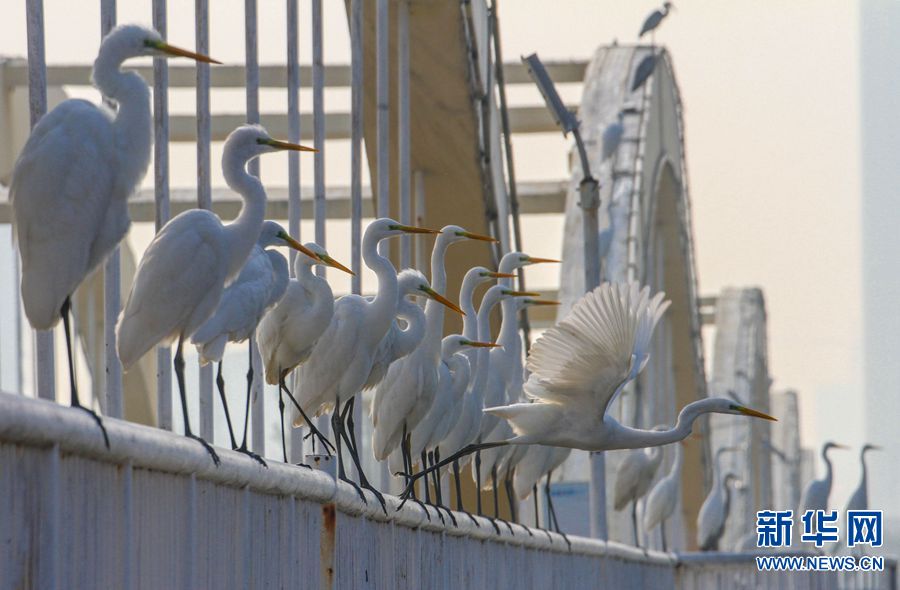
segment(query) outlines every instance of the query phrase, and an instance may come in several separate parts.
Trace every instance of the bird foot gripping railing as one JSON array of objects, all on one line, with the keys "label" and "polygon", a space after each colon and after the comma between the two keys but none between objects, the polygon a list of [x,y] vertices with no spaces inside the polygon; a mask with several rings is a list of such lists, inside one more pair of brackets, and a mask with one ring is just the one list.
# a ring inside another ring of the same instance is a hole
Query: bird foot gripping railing
[{"label": "bird foot gripping railing", "polygon": [[0,394],[0,588],[132,588],[331,587],[614,588],[692,588],[779,585],[786,588],[847,587],[893,588],[896,564],[887,561],[885,572],[860,575],[812,573],[759,573],[751,555],[711,556],[679,556],[576,537],[568,538],[515,524],[495,530],[489,520],[457,514],[457,527],[411,502],[398,510],[399,499],[388,496],[386,515],[371,495],[365,505],[352,488],[319,471],[269,460],[267,469],[243,454],[220,449],[221,465],[216,469],[201,446],[174,433],[107,418],[111,447],[107,450],[90,416],[56,404],[17,395]]}]

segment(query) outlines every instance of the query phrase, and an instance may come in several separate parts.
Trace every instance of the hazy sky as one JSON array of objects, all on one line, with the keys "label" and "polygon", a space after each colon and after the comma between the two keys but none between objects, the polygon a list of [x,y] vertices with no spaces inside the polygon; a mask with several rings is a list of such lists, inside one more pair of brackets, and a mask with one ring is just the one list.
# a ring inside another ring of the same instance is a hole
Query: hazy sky
[{"label": "hazy sky", "polygon": [[[680,0],[674,13],[661,28],[657,40],[670,50],[685,106],[688,160],[701,293],[712,294],[725,286],[761,286],[765,291],[769,320],[770,369],[777,388],[791,387],[800,390],[806,445],[830,437],[856,444],[861,433],[862,410],[845,400],[862,394],[861,340],[858,18],[856,3],[844,0],[740,1]],[[658,3],[654,1],[570,0],[499,0],[504,51],[508,61],[536,50],[543,59],[588,59],[597,46],[615,40],[633,42],[642,20]],[[78,3],[81,13],[65,0],[45,0],[47,57],[50,63],[88,63],[95,55],[99,30],[98,2]],[[514,146],[520,180],[566,178],[566,143],[554,134],[520,138]],[[215,0],[211,24],[211,53],[228,64],[243,61],[243,1]],[[285,39],[282,2],[259,2],[261,63],[283,62]],[[349,53],[343,2],[325,1],[325,61],[346,64]],[[25,55],[24,2],[6,2],[0,22],[0,55]],[[169,41],[193,47],[193,2],[169,2]],[[848,453],[836,459],[839,476],[834,498],[841,503],[857,481],[856,458]],[[333,142],[326,160],[329,182],[346,185],[346,142]],[[150,22],[150,0],[119,1],[119,20]],[[173,185],[191,183],[193,147],[174,147],[173,162],[188,160],[180,169],[174,164]],[[213,106],[237,112],[243,103],[241,91],[215,92]],[[271,184],[286,184],[283,162],[263,163],[263,170]],[[283,94],[270,91],[262,96],[263,110],[284,110]],[[172,92],[173,111],[193,109],[191,92]],[[348,93],[331,90],[326,96],[329,109],[345,110]],[[538,102],[536,92],[528,88],[512,94],[513,102]],[[309,35],[301,39],[301,60],[309,62]],[[579,88],[565,88],[563,95],[577,101]],[[312,178],[308,159],[303,170],[305,185]],[[541,249],[558,253],[558,240]],[[311,100],[304,92],[301,109],[308,110]],[[301,15],[308,15],[309,2],[301,0]]]}]

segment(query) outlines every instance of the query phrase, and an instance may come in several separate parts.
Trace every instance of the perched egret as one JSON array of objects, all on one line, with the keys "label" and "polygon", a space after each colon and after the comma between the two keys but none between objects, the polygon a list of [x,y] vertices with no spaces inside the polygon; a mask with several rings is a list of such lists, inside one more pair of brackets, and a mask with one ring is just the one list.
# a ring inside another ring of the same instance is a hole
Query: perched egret
[{"label": "perched egret", "polygon": [[[404,234],[439,233],[433,230],[404,225],[388,218],[381,218],[370,223],[365,232],[362,243],[362,254],[365,264],[376,273],[378,281],[377,295],[370,300],[358,295],[345,295],[334,304],[334,314],[328,326],[313,348],[307,361],[300,367],[296,395],[299,405],[305,412],[319,415],[333,408],[332,427],[337,448],[339,478],[355,486],[346,476],[340,451],[342,437],[346,437],[351,456],[357,468],[361,485],[372,491],[384,507],[382,495],[370,485],[363,472],[355,449],[344,429],[341,403],[347,403],[345,415],[352,415],[352,398],[363,389],[371,371],[379,343],[390,328],[396,315],[399,296],[398,274],[389,259],[377,252],[379,241]],[[301,425],[299,419],[295,417],[294,426]],[[363,491],[356,489],[364,501]],[[441,297],[446,305],[453,305]]]},{"label": "perched egret", "polygon": [[[649,360],[649,343],[655,326],[667,306],[661,293],[650,299],[648,288],[640,289],[637,284],[614,284],[604,283],[577,302],[568,317],[543,334],[532,347],[527,364],[531,374],[524,388],[527,395],[537,400],[533,403],[520,403],[483,410],[509,421],[516,436],[504,441],[470,445],[436,465],[439,467],[476,450],[509,444],[541,444],[593,451],[635,448],[668,444],[690,436],[693,423],[700,415],[711,412],[749,416],[773,420],[771,416],[745,407],[725,398],[709,398],[691,403],[681,410],[675,428],[659,431],[639,430],[622,425],[606,413],[608,407],[625,385],[637,376]],[[420,472],[411,477],[411,482],[427,473]]]},{"label": "perched egret", "polygon": [[279,385],[279,411],[281,419],[281,430],[283,458],[287,463],[287,455],[284,422],[284,392],[293,398],[285,383],[286,376],[308,358],[315,343],[328,326],[333,315],[334,301],[331,287],[325,279],[317,276],[313,271],[313,266],[321,264],[353,274],[350,270],[330,257],[326,250],[314,243],[306,243],[307,256],[296,256],[294,263],[295,278],[289,280],[284,296],[260,321],[256,333],[267,384]]},{"label": "perched egret", "polygon": [[618,148],[624,135],[624,125],[623,123],[625,112],[621,109],[617,115],[617,120],[606,127],[602,135],[602,161],[606,161],[614,155]]},{"label": "perched egret", "polygon": [[639,39],[649,32],[652,36],[665,17],[674,9],[674,5],[670,2],[667,1],[663,3],[662,8],[654,11],[646,18],[640,30]]},{"label": "perched egret", "polygon": [[[412,352],[420,344],[425,332],[425,314],[421,306],[408,296],[427,295],[420,287],[430,284],[420,271],[413,269],[405,269],[398,274],[399,294],[397,315],[390,328],[378,345],[371,371],[365,385],[365,389],[375,388],[380,383],[392,363]],[[398,319],[405,323],[405,327],[401,327]]]},{"label": "perched egret", "polygon": [[656,53],[651,53],[643,58],[636,68],[632,79],[631,90],[633,92],[641,88],[653,73],[655,69],[658,60]]},{"label": "perched egret", "polygon": [[828,452],[833,448],[840,449],[849,449],[846,446],[829,441],[822,446],[821,455],[826,467],[826,473],[823,479],[809,481],[801,496],[799,515],[802,516],[807,510],[826,510],[832,486],[833,475],[832,464],[828,456]]},{"label": "perched egret", "polygon": [[860,451],[860,457],[861,477],[859,485],[850,497],[846,505],[845,513],[850,510],[869,510],[868,502],[867,469],[865,461],[865,453],[871,450],[881,450],[880,446],[869,444],[865,444]]},{"label": "perched egret", "polygon": [[677,507],[681,490],[681,473],[683,461],[682,443],[672,446],[674,454],[673,463],[668,473],[652,488],[647,497],[643,519],[644,530],[648,535],[658,524],[661,528],[662,550],[666,551],[665,521],[673,515]]},{"label": "perched egret", "polygon": [[[400,447],[402,442],[407,446],[405,460],[411,464],[408,436],[427,412],[433,401],[437,389],[444,315],[443,306],[436,301],[426,303],[425,313],[426,321],[425,333],[418,347],[408,355],[392,364],[376,390],[372,405],[373,432],[372,446],[376,460],[384,461],[394,449]],[[440,292],[446,289],[445,254],[450,245],[469,239],[491,242],[496,242],[493,238],[471,233],[458,226],[450,225],[441,229],[435,241],[431,257],[431,287]]]},{"label": "perched egret", "polygon": [[126,201],[147,173],[152,147],[150,93],[147,84],[136,72],[121,72],[122,63],[131,58],[143,56],[166,57],[181,56],[209,63],[220,63],[208,57],[168,45],[156,31],[135,25],[122,25],[111,30],[102,41],[92,72],[92,82],[104,97],[118,106],[117,111],[79,99],[65,100],[38,121],[17,159],[12,174],[9,196],[12,208],[12,224],[22,262],[22,301],[28,321],[36,330],[50,330],[63,318],[67,348],[72,406],[90,413],[101,428],[105,443],[109,447],[108,435],[99,417],[93,410],[81,405],[76,386],[69,315],[72,295],[81,282],[111,253],[128,231],[130,224]]},{"label": "perched egret", "polygon": [[557,521],[550,491],[551,473],[566,460],[572,452],[570,448],[536,445],[522,446],[526,450],[525,454],[517,464],[514,476],[514,488],[516,496],[521,500],[527,499],[529,493],[533,493],[535,526],[539,529],[539,503],[537,489],[537,485],[541,478],[546,477],[544,489],[550,521],[549,526],[545,522],[545,528],[553,527],[558,534],[563,534]]},{"label": "perched egret", "polygon": [[730,508],[731,491],[730,484],[732,480],[737,480],[736,476],[729,472],[722,479],[717,471],[713,488],[702,505],[698,515],[697,528],[697,544],[701,551],[717,551],[719,542],[724,532]]},{"label": "perched egret", "polygon": [[[289,272],[287,262],[283,255],[273,250],[265,250],[270,246],[285,245],[309,255],[313,254],[289,236],[282,226],[273,221],[265,221],[256,244],[237,278],[225,288],[215,313],[195,331],[190,340],[198,347],[201,363],[218,362],[217,383],[233,449],[246,454],[265,465],[260,457],[247,449],[247,429],[253,372],[252,363],[252,336],[263,315],[283,297],[289,282]],[[247,340],[249,365],[247,376],[247,389],[243,441],[239,447],[236,441],[228,407],[222,370],[224,351],[228,341],[238,343]]]},{"label": "perched egret", "polygon": [[[662,461],[662,447],[655,446],[647,448],[630,449],[618,466],[616,482],[614,488],[614,510],[619,511],[624,510],[627,505],[631,504],[634,543],[636,547],[640,546],[638,537],[637,502],[649,492],[658,469]],[[654,428],[660,430],[665,429],[665,426]]]},{"label": "perched egret", "polygon": [[242,211],[233,222],[226,225],[212,212],[199,209],[189,210],[170,220],[152,240],[137,269],[131,289],[117,326],[119,356],[126,371],[156,344],[177,343],[174,365],[180,393],[185,435],[202,443],[217,465],[219,458],[208,442],[193,434],[190,426],[184,380],[183,344],[215,311],[226,285],[238,275],[258,239],[264,220],[267,194],[260,180],[246,172],[247,162],[263,154],[281,150],[316,151],[311,148],[275,140],[259,125],[244,125],[232,132],[225,142],[222,163],[225,180],[243,199]]}]

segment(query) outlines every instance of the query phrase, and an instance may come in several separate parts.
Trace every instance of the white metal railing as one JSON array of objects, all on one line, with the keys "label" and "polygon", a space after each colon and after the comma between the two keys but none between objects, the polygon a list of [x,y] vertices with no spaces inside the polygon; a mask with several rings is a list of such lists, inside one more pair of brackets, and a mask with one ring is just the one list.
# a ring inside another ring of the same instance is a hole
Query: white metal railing
[{"label": "white metal railing", "polygon": [[241,453],[220,450],[222,465],[213,468],[203,448],[173,433],[107,418],[111,452],[98,440],[92,419],[49,402],[0,392],[0,588],[244,588],[248,587],[395,588],[652,588],[657,589],[750,588],[821,589],[856,588],[895,589],[896,562],[885,560],[885,571],[865,573],[757,572],[753,554],[669,554],[635,549],[617,543],[570,537],[571,547],[560,535],[513,525],[497,534],[488,520],[479,517],[477,526],[460,513],[455,527],[411,503],[398,510],[398,499],[388,496],[388,517],[373,498],[364,506],[353,489],[323,473],[272,462],[267,470]]}]

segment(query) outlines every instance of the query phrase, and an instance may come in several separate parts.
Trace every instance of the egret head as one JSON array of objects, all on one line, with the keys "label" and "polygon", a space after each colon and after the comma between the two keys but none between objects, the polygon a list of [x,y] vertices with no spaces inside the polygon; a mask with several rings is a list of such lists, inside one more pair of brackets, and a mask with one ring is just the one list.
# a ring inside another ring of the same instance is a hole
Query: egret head
[{"label": "egret head", "polygon": [[497,240],[489,236],[472,233],[459,226],[453,225],[447,225],[440,230],[439,237],[452,243],[464,240],[475,240],[493,243],[497,243]]},{"label": "egret head", "polygon": [[502,257],[499,267],[500,272],[509,273],[518,268],[534,264],[543,263],[557,263],[561,262],[560,260],[545,258],[539,258],[530,256],[522,252],[509,252]]},{"label": "egret head", "polygon": [[868,443],[863,446],[861,450],[861,454],[865,454],[867,451],[874,450],[882,450],[882,447],[878,445],[870,444],[869,445]]},{"label": "egret head", "polygon": [[186,57],[197,61],[216,64],[221,63],[207,56],[184,49],[170,45],[161,37],[158,32],[150,28],[132,24],[126,24],[117,27],[110,31],[102,41],[100,51],[100,55],[114,55],[121,61],[131,58],[143,56],[160,57]]},{"label": "egret head", "polygon": [[515,275],[510,273],[502,273],[492,271],[482,266],[475,266],[468,270],[463,280],[463,284],[473,283],[473,287],[499,278],[515,278]]},{"label": "egret head", "polygon": [[379,241],[383,239],[408,234],[436,234],[441,233],[436,230],[406,225],[400,223],[390,218],[380,218],[371,222],[366,229],[364,239],[364,241],[371,240]]},{"label": "egret head", "polygon": [[[318,256],[317,251],[323,253],[325,258],[331,259],[327,257],[327,253],[316,244],[311,244],[315,249],[310,248],[310,244],[303,245],[291,238],[283,226],[274,221],[268,220],[263,223],[257,243],[262,248],[266,248],[272,246],[286,246],[304,254],[304,256],[298,258],[298,260],[310,260],[310,264],[314,264],[316,260],[321,260]],[[332,260],[333,264],[323,261],[322,263],[331,265],[347,272],[352,272]]]},{"label": "egret head", "polygon": [[420,271],[413,269],[404,269],[398,276],[398,283],[401,295],[402,296],[406,295],[421,296],[432,299],[458,313],[465,316],[463,310],[440,294],[433,290],[424,275]]},{"label": "egret head", "polygon": [[257,124],[247,124],[239,127],[230,133],[225,142],[223,150],[223,171],[227,174],[235,163],[244,163],[263,154],[286,150],[310,152],[316,152],[316,149],[274,139],[269,135],[265,128]]},{"label": "egret head", "polygon": [[833,449],[839,449],[846,450],[850,448],[848,446],[831,441],[826,441],[823,446],[822,451],[823,457],[829,450]]},{"label": "egret head", "polygon": [[675,8],[672,2],[667,1],[663,3],[663,7],[667,12],[674,9]]},{"label": "egret head", "polygon": [[496,343],[479,342],[470,340],[459,334],[454,334],[446,337],[442,340],[442,354],[447,355],[451,355],[469,348],[488,348],[499,347],[500,345]]},{"label": "egret head", "polygon": [[706,411],[717,413],[739,415],[760,418],[772,421],[777,421],[777,419],[769,415],[744,406],[728,398],[709,398],[705,400]]},{"label": "egret head", "polygon": [[[345,266],[332,258],[324,248],[313,242],[309,242],[295,249],[302,251],[305,256],[298,256],[295,262],[295,268],[303,266],[310,267],[319,264],[331,267],[355,276],[355,273]],[[287,242],[292,248],[296,242],[282,231],[278,238]]]}]

